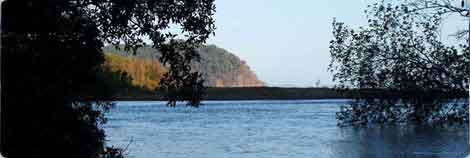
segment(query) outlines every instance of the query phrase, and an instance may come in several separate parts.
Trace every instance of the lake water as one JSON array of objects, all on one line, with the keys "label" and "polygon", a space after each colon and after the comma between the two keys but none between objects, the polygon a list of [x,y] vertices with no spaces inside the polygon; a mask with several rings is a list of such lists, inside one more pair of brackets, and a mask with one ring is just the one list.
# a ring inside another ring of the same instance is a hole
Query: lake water
[{"label": "lake water", "polygon": [[466,126],[448,127],[444,128],[419,126],[415,127],[408,126],[366,127],[361,128],[347,127],[338,127],[335,118],[335,112],[339,111],[339,106],[348,103],[344,100],[305,100],[303,101],[209,101],[199,108],[193,108],[182,106],[171,108],[165,106],[165,102],[118,102],[116,107],[108,114],[109,122],[105,126],[109,143],[122,148],[127,148],[128,157],[133,158],[272,158],[304,158],[308,157],[331,158],[371,158],[375,157],[392,158],[400,157],[423,158],[452,158],[461,157],[468,147],[468,135]]}]

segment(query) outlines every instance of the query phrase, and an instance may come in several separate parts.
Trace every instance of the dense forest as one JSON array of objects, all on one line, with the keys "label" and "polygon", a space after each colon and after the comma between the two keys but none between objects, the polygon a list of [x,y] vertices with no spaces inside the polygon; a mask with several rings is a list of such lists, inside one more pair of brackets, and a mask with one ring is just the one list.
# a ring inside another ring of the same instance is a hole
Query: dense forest
[{"label": "dense forest", "polygon": [[[159,60],[161,53],[155,49],[148,47],[140,48],[134,53],[113,47],[105,47],[104,51],[106,54],[106,61],[104,66],[113,73],[109,73],[110,80],[116,83],[116,87],[126,88],[125,91],[137,88],[143,90],[152,91],[159,87],[159,83],[164,74],[167,70],[167,68],[161,64]],[[202,73],[205,80],[205,86],[210,87],[259,87],[264,86],[264,83],[257,78],[255,73],[251,71],[246,62],[238,58],[238,57],[226,50],[213,45],[208,45],[198,49],[201,61],[192,64],[193,69]],[[131,84],[127,85],[122,85],[122,83],[117,83],[121,79],[123,75],[129,77]]]},{"label": "dense forest", "polygon": [[109,53],[105,55],[105,64],[111,72],[116,72],[120,71],[125,73],[130,79],[132,85],[150,90],[154,90],[160,86],[160,80],[164,74],[168,70],[163,67],[161,63],[157,61],[159,59],[153,59],[130,57],[126,57],[115,54]]}]

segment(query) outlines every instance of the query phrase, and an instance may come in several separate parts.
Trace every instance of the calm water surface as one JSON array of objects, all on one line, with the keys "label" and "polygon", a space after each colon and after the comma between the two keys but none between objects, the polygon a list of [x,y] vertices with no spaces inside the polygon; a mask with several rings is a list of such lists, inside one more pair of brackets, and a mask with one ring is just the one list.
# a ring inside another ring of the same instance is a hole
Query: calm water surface
[{"label": "calm water surface", "polygon": [[128,147],[127,151],[128,157],[135,158],[274,158],[304,158],[309,157],[342,158],[371,158],[375,157],[394,158],[398,157],[425,158],[450,158],[463,157],[462,153],[468,148],[468,137],[467,128],[463,126],[441,128],[420,126],[416,127],[379,127],[357,128],[350,127],[344,128],[336,126],[335,114],[339,109],[340,105],[346,104],[346,100],[307,100],[303,101],[212,101],[207,102],[200,108],[181,107],[172,108],[166,107],[164,102],[118,102],[116,107],[108,114],[109,120],[105,127],[109,144],[124,148]]}]

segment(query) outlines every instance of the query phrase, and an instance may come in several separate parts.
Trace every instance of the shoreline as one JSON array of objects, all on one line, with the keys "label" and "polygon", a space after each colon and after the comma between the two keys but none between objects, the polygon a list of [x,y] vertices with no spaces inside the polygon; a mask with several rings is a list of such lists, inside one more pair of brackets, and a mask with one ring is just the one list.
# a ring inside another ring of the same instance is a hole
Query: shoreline
[{"label": "shoreline", "polygon": [[[232,99],[226,98],[228,99],[204,99],[201,101],[286,101],[293,100],[297,101],[306,100],[348,100],[353,98],[305,98],[287,99],[275,99],[277,98],[271,99],[264,98],[260,99],[253,98],[247,99]],[[168,101],[163,99],[145,98],[118,98],[114,100],[117,101]]]},{"label": "shoreline", "polygon": [[[354,89],[342,91],[332,88],[292,88],[270,87],[236,87],[226,88],[208,87],[204,96],[203,97],[203,101],[229,101],[234,100],[239,101],[262,100],[307,100],[330,99],[353,99],[362,96],[379,97],[400,95],[401,92],[397,91],[391,91],[376,89],[364,89],[360,90]],[[115,96],[114,100],[119,101],[165,101],[164,97],[164,93],[158,91],[153,93],[149,92],[141,92],[135,93],[126,93]],[[454,92],[454,93],[445,95],[466,97],[465,93]],[[426,91],[415,91],[411,90],[407,93],[422,93]],[[434,91],[427,91],[432,93]]]},{"label": "shoreline", "polygon": [[[206,93],[202,100],[209,101],[213,101],[248,100],[246,101],[255,100],[302,100],[325,99],[351,99],[352,97],[346,93],[341,93],[334,89],[330,88],[291,88],[269,87],[243,87],[221,88],[216,88],[212,87],[206,89]],[[165,101],[163,93],[156,92],[153,95],[149,93],[133,94],[117,96],[116,99],[118,101]]]}]

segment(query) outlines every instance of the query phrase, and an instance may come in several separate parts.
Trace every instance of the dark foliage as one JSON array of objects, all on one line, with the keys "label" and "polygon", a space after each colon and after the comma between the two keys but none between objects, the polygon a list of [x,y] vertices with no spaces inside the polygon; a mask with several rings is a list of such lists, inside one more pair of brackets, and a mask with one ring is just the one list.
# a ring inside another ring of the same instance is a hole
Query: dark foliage
[{"label": "dark foliage", "polygon": [[98,72],[96,68],[102,61],[102,54],[98,51],[102,44],[97,38],[99,32],[93,25],[75,25],[89,23],[87,19],[83,19],[76,17],[72,20],[60,15],[61,11],[48,8],[55,5],[43,3],[8,1],[3,4],[2,39],[2,122],[2,153],[7,157],[58,157],[62,156],[73,157],[96,157],[105,152],[103,147],[104,141],[104,132],[98,125],[105,121],[102,112],[111,107],[111,102],[100,102],[96,98],[80,99],[85,96],[104,96],[109,92],[95,90],[100,86]]},{"label": "dark foliage", "polygon": [[465,97],[466,79],[469,75],[469,53],[467,44],[456,47],[444,45],[439,39],[441,15],[413,11],[406,5],[395,5],[379,3],[370,6],[366,12],[368,20],[368,26],[357,29],[349,29],[345,24],[335,21],[333,23],[333,32],[334,38],[330,44],[330,51],[332,58],[330,69],[334,74],[334,79],[341,84],[337,87],[341,89],[355,88],[364,89],[357,94],[356,100],[350,105],[342,108],[337,117],[341,124],[396,123],[427,123],[460,122],[467,120],[467,105],[458,102]]},{"label": "dark foliage", "polygon": [[[101,126],[106,121],[104,114],[113,104],[108,101],[113,93],[105,78],[105,71],[100,68],[104,60],[102,52],[103,42],[113,44],[126,43],[126,49],[136,48],[144,44],[142,37],[150,37],[154,48],[167,50],[162,60],[175,66],[174,72],[169,74],[169,78],[185,83],[173,86],[174,89],[186,89],[191,84],[197,87],[198,76],[180,67],[193,59],[194,53],[184,54],[185,58],[177,58],[172,47],[179,47],[170,41],[178,36],[165,31],[173,24],[181,26],[185,43],[203,43],[214,30],[212,15],[215,8],[212,0],[179,0],[171,1],[151,0],[131,1],[109,0],[46,0],[42,1],[26,0],[8,0],[2,3],[2,60],[1,81],[2,79],[1,151],[3,155],[10,158],[47,157],[94,158],[99,157],[123,157],[123,150],[105,146],[105,134]],[[191,105],[198,105],[200,96],[194,92],[192,96],[176,98],[189,100]],[[185,44],[185,52],[194,49]],[[174,100],[172,95],[169,100]]]},{"label": "dark foliage", "polygon": [[202,99],[204,88],[202,76],[199,72],[193,72],[191,68],[191,63],[193,59],[200,60],[199,54],[196,52],[195,48],[197,48],[194,44],[175,40],[171,40],[168,44],[164,45],[159,49],[162,55],[160,59],[163,65],[168,65],[169,67],[168,71],[163,77],[160,82],[162,87],[168,95],[168,106],[176,107],[176,102],[180,100],[188,100],[188,105],[197,107]]}]

